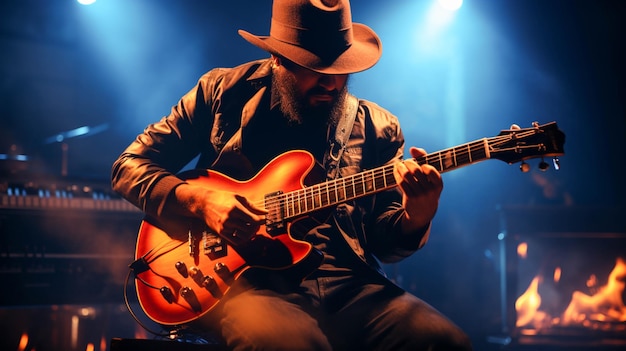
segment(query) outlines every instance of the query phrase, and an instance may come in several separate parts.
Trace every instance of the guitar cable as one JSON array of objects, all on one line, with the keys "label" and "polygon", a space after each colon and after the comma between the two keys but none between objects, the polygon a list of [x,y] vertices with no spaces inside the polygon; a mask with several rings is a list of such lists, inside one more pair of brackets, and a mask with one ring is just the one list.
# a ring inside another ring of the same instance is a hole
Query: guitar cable
[{"label": "guitar cable", "polygon": [[[130,283],[131,272],[134,272],[134,269],[130,268],[126,276],[123,291],[124,299],[127,310],[138,325],[148,332],[156,337],[165,338],[172,341],[178,341],[191,342],[197,344],[208,344],[210,343],[203,335],[205,333],[199,330],[195,332],[191,327],[177,326],[173,329],[168,331],[159,332],[152,329],[142,322],[133,309],[129,300],[128,287]],[[158,288],[146,282],[135,274],[135,279],[139,280],[144,284],[152,288],[158,289]],[[214,337],[209,335],[209,339]],[[187,332],[183,332],[186,328]]]},{"label": "guitar cable", "polygon": [[123,291],[124,299],[126,307],[130,314],[137,324],[141,326],[145,330],[155,336],[160,337],[171,338],[178,334],[175,329],[166,333],[154,331],[141,321],[134,311],[130,303],[128,296],[128,290],[127,290],[130,280],[132,269],[129,269],[126,277]]}]

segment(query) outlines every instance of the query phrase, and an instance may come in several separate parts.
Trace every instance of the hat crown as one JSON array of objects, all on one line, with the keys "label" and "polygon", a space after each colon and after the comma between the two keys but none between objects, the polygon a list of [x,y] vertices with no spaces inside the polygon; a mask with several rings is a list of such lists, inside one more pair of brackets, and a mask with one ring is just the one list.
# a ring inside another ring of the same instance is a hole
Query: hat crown
[{"label": "hat crown", "polygon": [[320,73],[331,74],[348,74],[363,71],[373,66],[378,60],[382,53],[382,44],[376,33],[370,28],[362,24],[352,22],[349,0],[274,0],[272,10],[272,17],[269,36],[260,36],[252,34],[244,30],[239,30],[239,34],[246,40],[256,46],[272,54],[283,57],[303,67]]},{"label": "hat crown", "polygon": [[349,48],[353,40],[353,32],[350,6],[348,0],[275,0],[272,9],[272,18],[270,32],[270,36],[282,42],[301,47],[314,53],[323,58],[331,60]]}]

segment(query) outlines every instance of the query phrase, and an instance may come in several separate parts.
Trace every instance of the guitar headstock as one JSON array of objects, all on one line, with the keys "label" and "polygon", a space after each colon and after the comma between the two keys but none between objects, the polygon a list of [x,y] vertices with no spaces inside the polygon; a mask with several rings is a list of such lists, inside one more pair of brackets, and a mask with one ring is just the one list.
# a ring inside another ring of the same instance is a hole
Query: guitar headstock
[{"label": "guitar headstock", "polygon": [[[527,172],[529,166],[523,162],[526,160],[536,158],[552,157],[555,158],[555,165],[558,169],[558,161],[557,157],[564,154],[564,150],[565,134],[559,129],[555,121],[542,125],[535,122],[531,128],[520,128],[515,126],[508,130],[502,130],[498,136],[489,139],[490,154],[491,158],[499,159],[510,164],[522,162],[522,170]],[[543,170],[548,168],[547,163],[543,162],[538,166]]]}]

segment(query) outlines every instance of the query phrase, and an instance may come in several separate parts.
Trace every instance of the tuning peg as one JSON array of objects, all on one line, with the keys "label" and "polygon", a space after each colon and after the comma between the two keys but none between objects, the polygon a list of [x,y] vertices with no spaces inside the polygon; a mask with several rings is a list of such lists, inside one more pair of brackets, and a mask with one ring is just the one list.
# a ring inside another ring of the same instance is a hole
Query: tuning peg
[{"label": "tuning peg", "polygon": [[542,159],[542,161],[540,162],[538,166],[540,170],[545,172],[545,171],[549,169],[549,164]]},{"label": "tuning peg", "polygon": [[560,170],[560,160],[556,157],[553,158],[553,163],[555,170]]},{"label": "tuning peg", "polygon": [[524,173],[528,172],[530,169],[530,165],[527,163],[523,161],[522,161],[520,165],[520,170]]}]

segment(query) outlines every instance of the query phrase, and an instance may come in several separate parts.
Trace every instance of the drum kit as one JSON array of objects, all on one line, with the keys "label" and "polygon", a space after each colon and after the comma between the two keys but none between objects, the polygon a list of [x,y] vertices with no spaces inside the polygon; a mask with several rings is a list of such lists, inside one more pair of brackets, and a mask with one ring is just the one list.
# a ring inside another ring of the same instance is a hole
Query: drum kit
[{"label": "drum kit", "polygon": [[[61,156],[60,175],[64,177],[68,176],[68,155],[69,145],[68,141],[76,138],[89,137],[107,130],[109,127],[108,122],[93,126],[83,126],[69,130],[63,131],[45,138],[42,142],[42,146],[51,145],[59,145],[61,152]],[[17,144],[10,144],[6,152],[0,151],[0,176],[17,176],[27,174],[34,171],[33,164],[37,162],[36,158],[24,152],[23,147]]]}]

